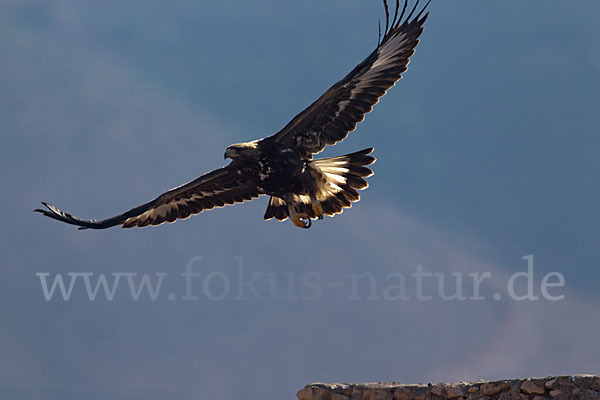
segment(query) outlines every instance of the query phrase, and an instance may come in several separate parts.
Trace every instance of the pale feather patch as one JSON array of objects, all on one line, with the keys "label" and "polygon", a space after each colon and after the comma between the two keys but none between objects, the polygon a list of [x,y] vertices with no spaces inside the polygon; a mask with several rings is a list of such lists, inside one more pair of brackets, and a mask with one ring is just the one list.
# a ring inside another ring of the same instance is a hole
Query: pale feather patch
[{"label": "pale feather patch", "polygon": [[328,181],[334,183],[338,184],[342,184],[346,183],[347,180],[346,177],[328,172],[326,172],[324,171],[326,177]]},{"label": "pale feather patch", "polygon": [[321,168],[321,171],[325,171],[329,173],[333,173],[339,175],[344,174],[349,172],[349,169],[345,167],[337,166],[333,166],[329,167]]}]

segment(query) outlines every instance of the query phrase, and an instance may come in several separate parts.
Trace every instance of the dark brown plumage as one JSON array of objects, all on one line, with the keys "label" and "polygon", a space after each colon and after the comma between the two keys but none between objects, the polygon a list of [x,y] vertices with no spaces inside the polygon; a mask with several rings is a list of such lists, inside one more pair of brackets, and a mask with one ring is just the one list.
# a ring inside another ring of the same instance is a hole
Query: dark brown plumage
[{"label": "dark brown plumage", "polygon": [[358,191],[368,186],[365,178],[373,173],[367,166],[376,160],[370,155],[372,148],[343,156],[313,160],[313,155],[342,140],[349,134],[386,92],[401,78],[401,74],[406,71],[410,56],[414,53],[427,16],[426,5],[415,16],[418,0],[404,20],[409,0],[405,0],[401,10],[398,0],[391,21],[387,1],[383,0],[386,17],[385,29],[375,50],[340,81],[335,84],[311,105],[295,117],[279,132],[266,138],[251,142],[228,146],[225,156],[233,160],[229,165],[204,175],[193,181],[164,193],[152,201],[106,220],[83,220],[66,213],[47,203],[41,203],[48,208],[34,210],[56,220],[86,228],[102,229],[117,225],[128,227],[154,225],[186,218],[202,211],[250,200],[264,194],[271,196],[264,218],[283,220],[290,218],[297,227],[309,228],[312,220],[339,213],[360,199]]}]

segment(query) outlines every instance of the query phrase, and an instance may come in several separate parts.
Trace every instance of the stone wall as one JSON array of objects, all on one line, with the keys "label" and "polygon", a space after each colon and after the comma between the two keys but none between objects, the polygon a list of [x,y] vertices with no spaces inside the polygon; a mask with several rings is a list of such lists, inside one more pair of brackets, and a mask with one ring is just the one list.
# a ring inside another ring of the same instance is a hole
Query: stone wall
[{"label": "stone wall", "polygon": [[584,400],[600,400],[600,376],[588,375],[565,376],[494,381],[484,381],[464,382],[448,384],[430,384],[408,385],[397,383],[336,384],[315,383],[308,385],[297,393],[298,400],[435,400],[444,399],[459,400],[463,399],[482,400],[542,400],[546,399],[553,400],[573,399]]}]

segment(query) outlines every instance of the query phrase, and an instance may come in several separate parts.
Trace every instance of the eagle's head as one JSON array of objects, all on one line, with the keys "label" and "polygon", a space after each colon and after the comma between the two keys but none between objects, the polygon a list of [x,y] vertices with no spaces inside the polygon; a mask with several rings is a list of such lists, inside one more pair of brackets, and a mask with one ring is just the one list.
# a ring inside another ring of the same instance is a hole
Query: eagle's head
[{"label": "eagle's head", "polygon": [[226,150],[224,157],[225,159],[229,158],[233,160],[237,158],[254,158],[258,156],[259,152],[258,145],[258,141],[251,141],[253,142],[242,143],[230,145]]}]

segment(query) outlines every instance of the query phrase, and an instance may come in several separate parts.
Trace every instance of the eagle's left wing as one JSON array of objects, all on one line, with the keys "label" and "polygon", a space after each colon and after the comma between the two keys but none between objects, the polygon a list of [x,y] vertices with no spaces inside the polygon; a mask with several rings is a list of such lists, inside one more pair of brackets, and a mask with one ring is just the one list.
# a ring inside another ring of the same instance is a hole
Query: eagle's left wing
[{"label": "eagle's left wing", "polygon": [[194,214],[217,207],[238,203],[258,197],[261,193],[255,183],[245,177],[244,173],[236,167],[234,162],[225,167],[206,174],[193,181],[164,193],[154,200],[114,217],[100,221],[92,220],[83,220],[66,213],[47,203],[42,203],[47,209],[38,209],[34,210],[54,219],[70,224],[80,226],[80,229],[102,229],[118,225],[127,228],[137,226],[157,225],[167,222],[173,222],[177,219],[184,219]]},{"label": "eagle's left wing", "polygon": [[398,18],[399,0],[396,0],[396,10],[390,25],[387,0],[384,1],[386,16],[386,25],[383,38],[374,51],[345,77],[334,85],[310,106],[299,114],[279,132],[269,138],[288,148],[296,150],[299,155],[310,159],[314,153],[322,151],[325,146],[337,143],[347,136],[373,107],[381,96],[401,78],[401,74],[406,71],[409,58],[414,52],[428,14],[423,14],[427,5],[413,17],[419,2],[417,1],[407,18],[403,20],[408,0],[405,0],[400,16]]}]

